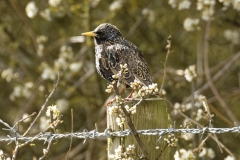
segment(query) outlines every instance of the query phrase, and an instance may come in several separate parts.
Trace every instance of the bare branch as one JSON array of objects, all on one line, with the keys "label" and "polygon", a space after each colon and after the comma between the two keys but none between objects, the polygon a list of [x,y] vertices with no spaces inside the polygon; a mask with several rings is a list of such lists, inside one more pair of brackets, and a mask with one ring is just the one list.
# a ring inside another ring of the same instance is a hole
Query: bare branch
[{"label": "bare branch", "polygon": [[23,135],[23,136],[27,136],[26,135],[30,130],[37,120],[46,106],[50,98],[51,98],[57,87],[59,82],[59,73],[58,71],[58,76],[57,83],[55,84],[53,89],[47,98],[45,102],[42,106],[38,114],[34,120],[26,131]]}]

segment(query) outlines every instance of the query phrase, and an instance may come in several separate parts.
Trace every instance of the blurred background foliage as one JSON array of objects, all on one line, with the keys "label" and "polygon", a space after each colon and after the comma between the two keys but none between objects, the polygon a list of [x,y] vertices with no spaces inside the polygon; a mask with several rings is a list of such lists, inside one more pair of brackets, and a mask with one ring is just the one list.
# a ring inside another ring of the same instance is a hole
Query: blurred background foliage
[{"label": "blurred background foliage", "polygon": [[[96,122],[99,131],[103,131],[106,127],[106,109],[104,104],[111,94],[104,92],[108,83],[95,72],[95,63],[93,39],[80,36],[82,32],[94,30],[101,23],[108,22],[118,27],[121,31],[125,38],[133,42],[141,49],[148,64],[155,82],[161,85],[163,76],[163,65],[166,55],[167,36],[172,35],[172,50],[167,63],[167,74],[164,86],[166,93],[165,97],[169,103],[169,113],[178,126],[187,120],[174,111],[180,108],[184,113],[204,126],[209,125],[202,115],[200,95],[204,95],[215,109],[232,123],[240,118],[239,101],[239,88],[240,80],[239,63],[240,35],[239,31],[240,19],[240,0],[200,0],[196,1],[184,0],[170,0],[166,1],[152,0],[148,1],[140,0],[47,0],[34,1],[24,0],[1,0],[0,5],[0,76],[0,97],[1,101],[0,110],[0,118],[11,125],[13,125],[24,116],[39,111],[57,80],[58,71],[60,75],[59,84],[48,105],[57,105],[62,115],[63,123],[56,128],[59,133],[66,133],[71,131],[71,122],[70,109],[74,109],[74,132],[83,131],[83,129],[94,130]],[[107,143],[106,139],[87,140],[84,145],[82,140],[74,139],[72,150],[69,155],[69,159],[106,159],[107,155],[106,148]],[[240,154],[239,145],[240,140],[238,135],[231,134],[227,135],[218,135],[219,139],[238,159]],[[36,147],[24,147],[19,153],[19,159],[35,159],[41,156],[44,145],[40,142],[36,142]],[[221,153],[216,144],[213,140],[208,140],[204,147],[213,151],[214,156],[206,154],[196,155],[196,159],[223,159],[229,155],[225,152]],[[53,147],[49,159],[63,159],[69,147],[69,140],[59,140]],[[179,145],[172,150],[183,149],[187,150],[196,148],[200,142],[199,137],[195,136],[189,140],[183,139],[179,140]],[[38,133],[48,126],[49,117],[42,113],[39,120],[30,131],[30,135]],[[205,73],[205,69],[210,71],[211,77],[218,76],[212,79],[221,99],[227,104],[225,108],[210,88]],[[15,144],[7,145],[1,142],[0,149],[10,158]],[[215,115],[214,120],[214,127],[231,127]],[[19,132],[23,133],[32,121],[27,121],[19,125]],[[208,62],[209,68],[204,67],[204,52],[208,50]],[[211,23],[208,37],[205,29],[211,18]],[[196,103],[189,103],[194,90]],[[188,80],[186,77],[194,73],[193,80]],[[1,131],[0,136],[6,136],[6,131]],[[177,154],[173,151],[171,157]]]}]

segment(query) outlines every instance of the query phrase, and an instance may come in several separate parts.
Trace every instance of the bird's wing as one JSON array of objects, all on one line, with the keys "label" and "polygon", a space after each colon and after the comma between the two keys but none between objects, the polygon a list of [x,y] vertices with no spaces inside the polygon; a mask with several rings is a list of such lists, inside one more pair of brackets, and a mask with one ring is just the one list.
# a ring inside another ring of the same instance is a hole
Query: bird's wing
[{"label": "bird's wing", "polygon": [[113,74],[118,74],[121,69],[121,65],[127,64],[128,72],[124,74],[121,75],[121,81],[129,85],[132,82],[136,79],[138,79],[142,84],[147,86],[152,83],[152,78],[151,78],[149,69],[146,63],[140,50],[139,50],[135,47],[128,46],[120,44],[116,44],[112,45],[109,45],[104,49],[105,53],[101,56],[106,58],[104,60],[105,66],[106,66],[110,67],[109,68]]},{"label": "bird's wing", "polygon": [[133,66],[132,71],[135,77],[146,86],[147,86],[153,83],[150,73],[149,67],[147,65],[146,61],[144,59],[142,54],[140,50],[136,50],[132,52],[133,56]]},{"label": "bird's wing", "polygon": [[134,81],[135,78],[130,69],[128,57],[125,56],[126,51],[129,49],[125,47],[125,46],[117,44],[113,44],[115,45],[110,45],[105,48],[106,55],[107,57],[106,59],[109,67],[112,73],[115,75],[120,73],[121,70],[122,72],[121,65],[123,65],[127,64],[128,69],[129,71],[125,73],[121,73],[121,75],[119,75],[120,81],[128,85],[130,85],[130,83]]}]

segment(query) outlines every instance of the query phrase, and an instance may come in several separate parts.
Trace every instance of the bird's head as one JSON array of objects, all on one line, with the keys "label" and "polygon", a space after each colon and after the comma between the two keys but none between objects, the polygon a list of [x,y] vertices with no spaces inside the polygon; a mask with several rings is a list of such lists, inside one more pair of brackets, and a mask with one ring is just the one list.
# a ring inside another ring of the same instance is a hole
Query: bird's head
[{"label": "bird's head", "polygon": [[86,36],[93,36],[95,39],[95,43],[97,44],[101,44],[107,42],[108,42],[112,43],[120,38],[122,38],[122,35],[119,29],[113,25],[112,25],[108,23],[104,23],[100,25],[94,30],[94,31],[82,33],[81,35]]}]

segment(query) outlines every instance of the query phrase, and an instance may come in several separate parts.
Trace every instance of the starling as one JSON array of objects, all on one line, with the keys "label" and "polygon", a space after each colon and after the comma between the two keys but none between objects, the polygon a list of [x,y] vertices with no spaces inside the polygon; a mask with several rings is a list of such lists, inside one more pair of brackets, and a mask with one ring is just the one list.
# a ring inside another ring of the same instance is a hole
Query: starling
[{"label": "starling", "polygon": [[[104,78],[110,82],[114,81],[118,81],[127,85],[131,87],[131,83],[135,81],[135,80],[139,81],[141,85],[145,86],[149,86],[153,83],[152,78],[150,75],[150,71],[143,57],[142,52],[138,49],[136,45],[125,39],[118,28],[108,23],[103,23],[98,26],[94,31],[82,33],[81,35],[86,36],[93,36],[95,44],[95,50],[96,64],[97,72]],[[124,68],[127,71],[119,75],[119,74]]]}]

